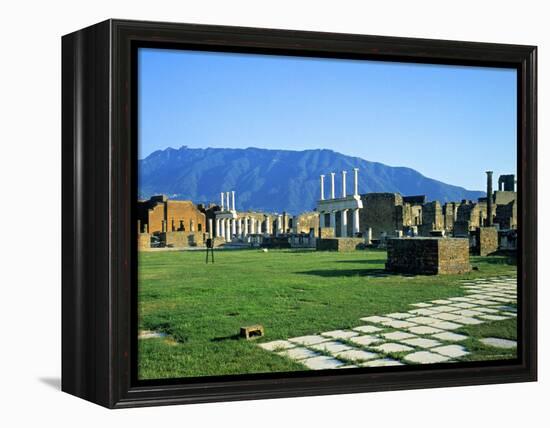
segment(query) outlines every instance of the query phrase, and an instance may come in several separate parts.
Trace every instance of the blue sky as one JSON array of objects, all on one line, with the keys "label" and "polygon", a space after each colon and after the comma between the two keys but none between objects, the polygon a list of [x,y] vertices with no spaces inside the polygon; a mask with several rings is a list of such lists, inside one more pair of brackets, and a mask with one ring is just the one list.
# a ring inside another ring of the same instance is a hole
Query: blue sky
[{"label": "blue sky", "polygon": [[139,159],[143,158],[156,150],[185,145],[194,148],[219,147],[241,148],[252,147],[298,150],[324,148],[393,166],[410,167],[429,177],[474,190],[485,189],[485,170],[495,171],[495,187],[497,175],[516,172],[516,70],[510,69],[394,63],[374,61],[305,58],[227,53],[213,53],[142,48],[139,52]]}]

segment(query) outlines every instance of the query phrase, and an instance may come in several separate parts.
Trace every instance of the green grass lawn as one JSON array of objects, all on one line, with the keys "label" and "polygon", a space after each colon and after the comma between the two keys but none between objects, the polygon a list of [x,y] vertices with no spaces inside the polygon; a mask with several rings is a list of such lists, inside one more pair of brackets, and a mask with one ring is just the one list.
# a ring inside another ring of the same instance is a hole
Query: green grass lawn
[{"label": "green grass lawn", "polygon": [[[284,250],[271,250],[266,253],[256,250],[216,251],[216,264],[205,264],[205,255],[203,251],[140,252],[139,260],[139,329],[165,332],[169,338],[139,340],[139,379],[150,379],[303,370],[301,365],[259,348],[256,341],[245,341],[237,337],[240,326],[252,324],[263,324],[266,334],[263,342],[361,325],[360,317],[410,310],[409,304],[465,294],[457,279],[484,277],[512,271],[516,268],[504,257],[472,258],[472,264],[480,269],[461,276],[405,276],[369,277],[384,268],[386,252],[374,250],[346,253]],[[471,334],[495,335],[506,339],[515,335],[515,319],[463,328]],[[473,352],[468,357],[475,360],[513,357],[513,351],[499,351],[499,356],[476,341],[467,347]]]}]

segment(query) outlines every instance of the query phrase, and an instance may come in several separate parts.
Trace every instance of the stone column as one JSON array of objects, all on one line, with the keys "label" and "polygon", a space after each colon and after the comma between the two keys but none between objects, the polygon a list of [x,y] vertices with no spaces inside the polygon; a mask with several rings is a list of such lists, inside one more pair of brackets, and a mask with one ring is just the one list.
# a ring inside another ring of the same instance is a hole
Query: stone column
[{"label": "stone column", "polygon": [[324,228],[325,226],[325,212],[320,212],[319,215],[319,226],[320,228]]},{"label": "stone column", "polygon": [[235,219],[231,219],[232,233],[232,234],[234,237],[237,233],[237,223],[236,225],[237,220]]},{"label": "stone column", "polygon": [[331,199],[335,199],[335,173],[333,172],[331,172]]},{"label": "stone column", "polygon": [[212,239],[213,237],[213,222],[212,218],[209,218],[208,220],[209,238]]},{"label": "stone column", "polygon": [[348,211],[349,210],[345,209],[341,211],[341,237],[347,237],[347,215]]},{"label": "stone column", "polygon": [[194,220],[191,219],[190,222],[190,231],[193,232],[195,231],[195,225]]},{"label": "stone column", "polygon": [[342,171],[342,198],[344,198],[347,196],[346,181],[346,177],[347,171],[343,170],[345,171]]},{"label": "stone column", "polygon": [[354,168],[354,196],[358,196],[359,195],[358,190],[358,173],[359,169],[358,168]]},{"label": "stone column", "polygon": [[244,235],[243,234],[242,222],[242,218],[238,218],[237,221],[237,230],[238,228],[237,234],[240,236]]},{"label": "stone column", "polygon": [[335,211],[331,211],[330,214],[330,227],[334,229],[335,234],[336,236],[336,213]]},{"label": "stone column", "polygon": [[353,233],[355,234],[359,233],[360,227],[359,221],[360,215],[360,210],[359,208],[355,208],[353,211]]},{"label": "stone column", "polygon": [[224,239],[225,239],[225,219],[223,218],[221,219],[220,220],[220,229],[219,236]]},{"label": "stone column", "polygon": [[366,245],[371,245],[372,243],[372,228],[368,227],[366,231],[365,242]]},{"label": "stone column", "polygon": [[277,236],[281,233],[282,229],[282,216],[280,215],[278,215],[276,221],[276,234]]},{"label": "stone column", "polygon": [[235,191],[232,191],[232,210],[235,211]]},{"label": "stone column", "polygon": [[320,200],[324,200],[324,181],[325,175],[320,175]]},{"label": "stone column", "polygon": [[230,209],[230,193],[228,190],[226,193],[226,210],[229,211]]},{"label": "stone column", "polygon": [[226,224],[226,239],[227,241],[231,241],[231,219],[227,219]]},{"label": "stone column", "polygon": [[216,218],[216,232],[215,236],[218,237],[222,236],[221,235],[220,228],[220,219],[218,218]]},{"label": "stone column", "polygon": [[249,232],[249,221],[248,217],[245,217],[244,220],[244,233],[243,233],[245,237],[248,236]]},{"label": "stone column", "polygon": [[270,235],[271,233],[271,218],[270,216],[266,216],[266,234]]},{"label": "stone column", "polygon": [[[493,225],[492,206],[492,177],[493,171],[486,171],[487,177],[487,218],[486,223],[489,227]],[[482,226],[481,222],[480,224],[480,228]]]}]

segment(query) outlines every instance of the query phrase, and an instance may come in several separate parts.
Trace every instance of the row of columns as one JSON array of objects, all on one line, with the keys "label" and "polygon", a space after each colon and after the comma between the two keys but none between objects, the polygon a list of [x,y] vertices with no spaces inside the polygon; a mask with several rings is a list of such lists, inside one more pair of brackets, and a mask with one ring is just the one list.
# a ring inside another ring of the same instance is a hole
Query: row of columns
[{"label": "row of columns", "polygon": [[348,212],[352,210],[352,231],[353,235],[359,233],[359,208],[355,208],[351,210],[347,209],[330,211],[329,213],[330,215],[329,224],[325,224],[325,212],[320,212],[320,227],[330,227],[336,229],[336,216],[337,212],[340,212],[341,218],[341,231],[340,235],[343,237],[348,237]]},{"label": "row of columns", "polygon": [[221,211],[235,211],[235,191],[230,191],[232,192],[227,191],[229,192],[221,192],[220,195],[220,199]]},{"label": "row of columns", "polygon": [[[230,218],[216,218],[216,237],[220,237],[228,240],[235,236],[240,236],[245,237],[251,234],[261,234],[264,228],[266,234],[273,234],[271,217],[267,215],[266,220],[262,221],[252,217],[236,218],[238,219]],[[277,234],[282,233],[282,216],[278,216],[276,225],[277,229]],[[265,228],[261,227],[264,222],[266,224]],[[212,225],[210,225],[210,230],[212,230]]]},{"label": "row of columns", "polygon": [[[343,170],[342,172],[342,182],[341,197],[343,198],[347,197],[347,190],[346,179],[347,171]],[[354,167],[354,191],[353,196],[358,196],[358,173],[359,169]],[[335,199],[335,172],[330,172],[331,180],[331,188],[330,199]],[[320,177],[320,200],[325,200],[324,181],[325,175],[321,174]]]}]

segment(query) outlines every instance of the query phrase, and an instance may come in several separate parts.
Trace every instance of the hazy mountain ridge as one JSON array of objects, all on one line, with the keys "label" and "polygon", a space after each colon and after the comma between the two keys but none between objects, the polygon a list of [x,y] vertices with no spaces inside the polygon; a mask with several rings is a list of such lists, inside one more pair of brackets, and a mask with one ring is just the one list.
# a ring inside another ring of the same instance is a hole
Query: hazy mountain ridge
[{"label": "hazy mountain ridge", "polygon": [[170,148],[154,152],[139,162],[139,179],[138,190],[140,198],[147,198],[156,194],[165,194],[174,199],[189,199],[197,203],[218,202],[222,191],[236,190],[237,209],[243,210],[254,209],[267,211],[296,213],[313,209],[319,196],[319,174],[325,174],[325,197],[330,193],[330,171],[336,172],[336,198],[341,194],[341,170],[347,170],[347,188],[348,194],[353,192],[353,167],[359,168],[359,192],[398,192],[404,195],[426,194],[429,200],[438,200],[442,203],[449,201],[459,201],[463,199],[476,199],[484,194],[478,191],[472,191],[425,177],[413,169],[402,167],[391,167],[383,164],[345,155],[326,149],[295,151],[252,148],[240,149],[218,148],[192,149],[184,146],[179,149]]}]

